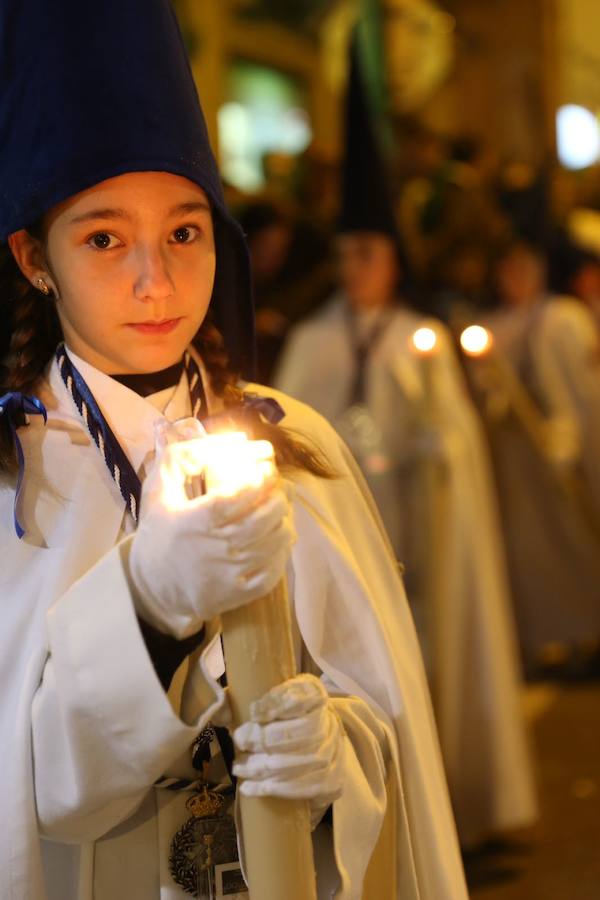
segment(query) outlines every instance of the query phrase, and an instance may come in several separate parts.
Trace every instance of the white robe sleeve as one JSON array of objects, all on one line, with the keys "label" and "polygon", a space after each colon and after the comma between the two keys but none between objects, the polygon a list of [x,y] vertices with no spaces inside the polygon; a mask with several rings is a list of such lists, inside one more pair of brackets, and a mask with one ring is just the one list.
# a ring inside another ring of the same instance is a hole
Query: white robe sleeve
[{"label": "white robe sleeve", "polygon": [[40,831],[45,838],[68,843],[94,841],[131,815],[155,781],[178,757],[187,752],[199,730],[222,703],[222,693],[192,721],[183,721],[175,712],[158,679],[138,625],[123,562],[130,541],[125,541],[109,552],[59,599],[47,614],[48,657],[32,709],[32,728],[35,793]]},{"label": "white robe sleeve", "polygon": [[391,738],[388,727],[380,720],[370,706],[358,698],[341,696],[332,700],[345,729],[345,782],[342,795],[333,803],[333,851],[339,884],[335,900],[360,900],[366,871],[383,822],[387,804],[386,779],[390,759],[388,742]]}]

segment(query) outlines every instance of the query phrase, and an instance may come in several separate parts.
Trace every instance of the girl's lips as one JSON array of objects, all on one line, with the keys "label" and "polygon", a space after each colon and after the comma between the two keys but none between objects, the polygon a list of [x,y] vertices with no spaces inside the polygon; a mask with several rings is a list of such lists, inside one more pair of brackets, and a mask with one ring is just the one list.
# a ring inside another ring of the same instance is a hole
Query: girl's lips
[{"label": "girl's lips", "polygon": [[167,334],[174,330],[182,319],[178,318],[173,318],[156,322],[128,323],[128,327],[132,328],[137,331],[144,334],[159,335]]}]

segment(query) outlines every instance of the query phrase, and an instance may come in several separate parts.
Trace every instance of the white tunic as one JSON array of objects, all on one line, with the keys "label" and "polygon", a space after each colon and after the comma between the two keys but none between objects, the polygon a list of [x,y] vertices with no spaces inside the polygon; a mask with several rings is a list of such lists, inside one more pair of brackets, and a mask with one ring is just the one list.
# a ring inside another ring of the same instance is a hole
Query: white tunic
[{"label": "white tunic", "polygon": [[[461,842],[468,847],[495,831],[531,824],[537,813],[532,768],[519,701],[520,675],[512,616],[492,483],[483,438],[449,339],[441,325],[436,325],[438,343],[435,355],[423,361],[410,348],[411,336],[424,322],[417,314],[398,306],[380,340],[372,347],[367,366],[366,403],[380,436],[384,465],[364,468],[396,553],[406,566],[408,593],[430,669],[437,722]],[[343,296],[339,296],[314,317],[294,329],[283,352],[276,383],[279,388],[314,406],[336,426],[342,420],[355,367]],[[444,524],[436,521],[416,489],[431,452],[439,458],[445,479]],[[423,584],[431,564],[443,567],[438,580],[442,590],[434,611],[425,607]],[[433,539],[444,548],[444,560],[431,563]],[[433,417],[434,435],[424,433],[423,422]]]},{"label": "white tunic", "polygon": [[[0,741],[5,753],[5,821],[12,823],[0,840],[1,899],[6,900],[152,900],[181,900],[185,896],[171,879],[167,864],[169,841],[186,816],[181,798],[151,788],[159,775],[190,775],[189,748],[200,727],[223,705],[223,692],[210,673],[210,647],[191,658],[179,682],[180,696],[164,694],[139,631],[123,561],[132,537],[123,539],[123,502],[53,363],[38,393],[49,412],[48,426],[33,416],[29,428],[20,429],[26,460],[26,475],[20,513],[28,534],[21,542],[15,537],[12,516],[14,486],[3,481],[0,487],[0,587],[2,622]],[[351,746],[347,788],[334,807],[334,848],[337,867],[331,888],[321,881],[320,896],[360,900],[363,877],[383,820],[386,802],[384,753],[397,776],[397,792],[388,799],[397,810],[397,900],[465,900],[466,893],[416,638],[396,569],[341,444],[318,415],[287,397],[278,396],[287,413],[283,423],[318,440],[340,477],[331,483],[302,472],[296,474],[295,520],[299,536],[289,568],[296,622],[308,654],[341,695],[339,708]],[[76,363],[137,471],[153,450],[153,424],[163,416],[156,406],[74,357]],[[185,377],[164,406],[165,417],[174,418],[189,413]],[[356,705],[348,695],[361,697],[367,704]]]}]

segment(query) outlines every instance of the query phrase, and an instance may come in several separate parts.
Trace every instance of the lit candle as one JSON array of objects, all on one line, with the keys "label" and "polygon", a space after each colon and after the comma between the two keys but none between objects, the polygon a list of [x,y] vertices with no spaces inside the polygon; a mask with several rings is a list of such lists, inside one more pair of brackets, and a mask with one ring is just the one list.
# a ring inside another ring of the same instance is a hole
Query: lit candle
[{"label": "lit candle", "polygon": [[512,366],[496,346],[492,332],[477,323],[464,328],[460,336],[460,346],[465,355],[476,362],[469,370],[474,388],[482,395],[486,414],[490,420],[502,420],[510,409],[531,442],[545,459],[547,452],[545,426],[544,419]]},{"label": "lit candle", "polygon": [[[240,793],[239,798],[246,871],[251,900],[316,900],[316,886],[308,802],[262,797],[246,797]],[[296,667],[292,638],[290,612],[286,583],[284,578],[270,594],[222,615],[223,641],[230,701],[234,724],[238,725],[249,719],[250,705],[270,689],[295,675]],[[188,487],[202,477],[208,493],[230,498],[248,488],[258,488],[276,475],[273,446],[266,440],[251,441],[244,432],[227,432],[188,439],[173,444],[165,469],[163,503],[175,513],[189,502]]]},{"label": "lit candle", "polygon": [[440,407],[436,371],[439,360],[440,344],[438,335],[434,327],[424,326],[415,331],[411,339],[411,350],[416,355],[421,378],[421,402],[417,411],[418,451],[415,455],[411,488],[419,508],[418,519],[420,531],[411,562],[415,574],[416,590],[416,606],[422,621],[422,637],[423,651],[433,700],[439,716],[444,707],[440,697],[445,689],[443,676],[444,652],[443,639],[447,631],[444,622],[449,613],[447,594],[451,524],[449,471],[443,447],[442,411]]},{"label": "lit candle", "polygon": [[491,418],[502,418],[506,414],[508,398],[504,385],[505,380],[495,351],[493,335],[488,329],[478,324],[472,324],[463,329],[459,339],[460,347],[465,357],[473,361],[467,368],[467,373],[473,390],[484,400],[486,412]]},{"label": "lit candle", "polygon": [[204,476],[208,493],[230,498],[247,488],[258,488],[275,475],[274,450],[270,442],[264,440],[250,441],[244,432],[225,432],[185,440],[174,443],[164,468],[163,489],[163,502],[167,508],[174,510],[183,508],[189,499],[186,485],[200,476]]},{"label": "lit candle", "polygon": [[438,351],[438,337],[436,331],[431,326],[424,326],[417,329],[411,337],[411,350],[418,357],[421,376],[422,398],[420,413],[425,425],[431,425],[436,415],[435,368]]}]

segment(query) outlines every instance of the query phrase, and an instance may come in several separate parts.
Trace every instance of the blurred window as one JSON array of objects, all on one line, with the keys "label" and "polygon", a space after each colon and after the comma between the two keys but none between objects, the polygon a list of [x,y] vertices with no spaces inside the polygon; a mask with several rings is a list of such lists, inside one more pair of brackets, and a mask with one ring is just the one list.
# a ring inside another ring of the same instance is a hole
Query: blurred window
[{"label": "blurred window", "polygon": [[570,104],[561,107],[557,114],[557,149],[560,162],[566,168],[572,170],[579,170],[594,164],[600,159],[600,125],[597,117],[589,110],[582,106]]},{"label": "blurred window", "polygon": [[227,101],[219,110],[218,124],[221,169],[226,180],[239,189],[250,192],[260,190],[265,184],[263,160],[266,154],[278,153],[294,157],[305,150],[312,138],[311,124],[304,103],[304,94],[301,83],[292,76],[272,68],[244,61],[235,61],[228,72]]}]

